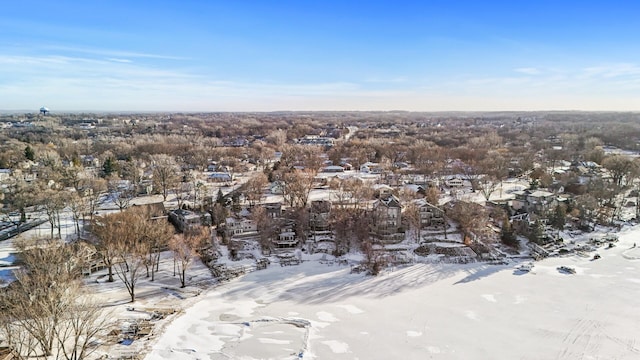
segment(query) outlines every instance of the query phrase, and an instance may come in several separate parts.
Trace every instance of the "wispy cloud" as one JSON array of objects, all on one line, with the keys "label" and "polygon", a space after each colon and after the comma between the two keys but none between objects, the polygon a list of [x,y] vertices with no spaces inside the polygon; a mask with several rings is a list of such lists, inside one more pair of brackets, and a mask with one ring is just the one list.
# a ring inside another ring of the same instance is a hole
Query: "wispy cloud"
[{"label": "wispy cloud", "polygon": [[596,77],[605,78],[611,78],[633,76],[640,76],[640,66],[635,64],[627,63],[620,63],[618,64],[611,64],[589,67],[584,68],[582,71],[582,77],[592,78]]},{"label": "wispy cloud", "polygon": [[145,53],[108,49],[104,49],[80,47],[76,47],[56,45],[43,46],[43,49],[48,50],[82,54],[96,55],[115,58],[142,58],[168,60],[191,60],[187,57],[163,54]]},{"label": "wispy cloud", "polygon": [[[48,55],[44,56],[0,55],[0,109],[35,108],[45,104],[54,109],[109,110],[203,111],[210,110],[248,111],[259,110],[315,110],[329,109],[344,110],[387,110],[394,109],[419,110],[559,109],[633,109],[628,90],[640,88],[640,68],[634,64],[626,64],[564,69],[545,69],[533,75],[531,70],[506,73],[502,76],[485,77],[461,76],[452,77],[450,81],[422,82],[412,78],[371,78],[359,82],[343,81],[272,82],[222,78],[187,67],[179,67],[172,63],[160,64],[133,57],[94,57],[81,55],[75,56]],[[395,79],[403,86],[385,86]]]},{"label": "wispy cloud", "polygon": [[[284,99],[292,104],[299,103],[304,98],[322,98],[330,96],[347,96],[362,92],[361,85],[349,82],[286,83],[270,82],[252,82],[212,78],[212,76],[183,69],[175,69],[117,58],[93,59],[89,57],[0,55],[0,78],[4,79],[0,84],[0,109],[27,108],[32,98],[38,103],[46,103],[53,108],[73,109],[75,103],[82,103],[82,109],[124,109],[143,110],[147,109],[198,110],[213,109],[234,104],[248,106],[254,101],[261,106],[270,106]],[[288,109],[283,105],[279,109]]]},{"label": "wispy cloud", "polygon": [[132,63],[133,61],[128,59],[116,58],[107,58],[108,61],[123,63]]}]

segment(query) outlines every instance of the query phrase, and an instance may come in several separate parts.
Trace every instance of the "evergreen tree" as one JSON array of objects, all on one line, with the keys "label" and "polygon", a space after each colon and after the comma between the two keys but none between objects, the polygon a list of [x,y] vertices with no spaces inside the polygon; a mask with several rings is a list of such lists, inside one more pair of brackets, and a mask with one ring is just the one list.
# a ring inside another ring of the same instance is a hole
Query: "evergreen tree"
[{"label": "evergreen tree", "polygon": [[24,151],[25,158],[28,160],[33,161],[35,160],[35,153],[33,149],[29,146],[26,146],[25,150]]},{"label": "evergreen tree", "polygon": [[117,162],[112,157],[108,157],[105,161],[102,167],[102,169],[104,177],[109,177],[112,173],[117,172]]},{"label": "evergreen tree", "polygon": [[219,189],[217,195],[216,202],[221,205],[224,206],[225,204],[224,196],[222,191],[223,190]]},{"label": "evergreen tree", "polygon": [[555,209],[553,213],[551,214],[550,219],[551,225],[557,229],[561,230],[563,229],[566,222],[566,211],[565,207],[561,204],[558,204]]},{"label": "evergreen tree", "polygon": [[539,220],[536,220],[534,224],[532,225],[531,226],[529,233],[529,240],[540,245],[542,245],[545,237],[545,227],[543,223]]},{"label": "evergreen tree", "polygon": [[515,232],[512,227],[507,217],[506,219],[506,216],[503,222],[501,237],[501,240],[505,245],[513,247],[518,248],[519,245]]}]

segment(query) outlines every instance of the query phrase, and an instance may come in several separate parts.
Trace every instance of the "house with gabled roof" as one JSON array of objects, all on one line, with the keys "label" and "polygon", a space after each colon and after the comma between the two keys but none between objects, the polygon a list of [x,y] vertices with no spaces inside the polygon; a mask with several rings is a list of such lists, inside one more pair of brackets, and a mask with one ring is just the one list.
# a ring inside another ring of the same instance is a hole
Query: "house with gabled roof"
[{"label": "house with gabled roof", "polygon": [[372,232],[380,241],[393,243],[401,241],[404,237],[404,233],[402,231],[402,206],[399,199],[395,196],[391,194],[382,195],[372,203]]},{"label": "house with gabled roof", "polygon": [[227,172],[214,172],[210,174],[209,175],[207,179],[209,182],[222,183],[226,183],[231,182],[234,180],[233,175]]},{"label": "house with gabled roof", "polygon": [[309,218],[310,228],[314,231],[326,231],[330,229],[329,219],[331,208],[331,202],[327,200],[314,200],[310,203],[309,212]]},{"label": "house with gabled roof", "polygon": [[431,204],[424,199],[418,199],[414,201],[419,210],[421,225],[422,227],[437,226],[443,226],[445,223],[445,215],[443,210],[432,204]]}]

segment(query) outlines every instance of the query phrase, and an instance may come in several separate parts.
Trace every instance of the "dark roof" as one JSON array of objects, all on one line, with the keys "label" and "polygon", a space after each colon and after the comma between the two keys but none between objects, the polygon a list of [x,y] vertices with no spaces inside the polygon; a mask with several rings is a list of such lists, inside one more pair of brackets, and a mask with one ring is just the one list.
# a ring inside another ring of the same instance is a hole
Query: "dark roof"
[{"label": "dark roof", "polygon": [[138,204],[134,204],[133,207],[140,209],[141,209],[147,213],[148,213],[151,218],[158,217],[166,215],[166,210],[164,206],[163,202],[156,202],[158,203]]},{"label": "dark roof", "polygon": [[380,202],[378,203],[382,204],[387,207],[392,208],[400,208],[402,207],[398,198],[393,195],[386,195],[377,200]]},{"label": "dark roof", "polygon": [[315,200],[311,202],[311,212],[316,213],[327,213],[330,211],[331,207],[331,202],[327,200]]}]

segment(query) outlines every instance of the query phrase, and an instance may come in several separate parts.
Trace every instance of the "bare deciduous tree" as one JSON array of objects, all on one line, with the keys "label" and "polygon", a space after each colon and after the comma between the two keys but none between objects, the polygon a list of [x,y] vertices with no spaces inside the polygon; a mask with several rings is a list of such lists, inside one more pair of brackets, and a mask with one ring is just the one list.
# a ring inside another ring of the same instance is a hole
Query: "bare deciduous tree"
[{"label": "bare deciduous tree", "polygon": [[52,356],[70,360],[84,359],[92,351],[91,344],[102,329],[107,318],[102,314],[102,309],[93,302],[88,295],[83,292],[79,278],[81,260],[74,247],[52,240],[37,240],[35,241],[21,241],[16,244],[23,255],[23,268],[17,272],[15,283],[0,295],[3,305],[0,309],[0,335],[24,357],[39,356]]},{"label": "bare deciduous tree", "polygon": [[605,168],[609,170],[613,179],[614,184],[618,186],[623,186],[629,183],[628,178],[633,178],[638,172],[637,168],[637,164],[634,160],[627,156],[623,155],[610,155],[603,160],[602,164]]},{"label": "bare deciduous tree", "polygon": [[135,191],[131,184],[126,181],[119,180],[114,178],[109,181],[108,184],[111,200],[118,208],[121,212],[125,209],[129,207],[131,201],[135,196]]},{"label": "bare deciduous tree", "polygon": [[74,223],[75,229],[76,234],[79,239],[81,232],[80,223],[83,218],[84,213],[86,213],[88,206],[86,199],[80,196],[77,191],[71,192],[68,197],[68,204],[71,211]]},{"label": "bare deciduous tree", "polygon": [[488,215],[484,207],[478,204],[469,202],[459,201],[452,206],[447,213],[447,216],[457,222],[462,233],[465,244],[469,245],[474,238],[477,238],[485,234],[487,230],[488,219]]},{"label": "bare deciduous tree", "polygon": [[95,179],[89,179],[83,180],[81,187],[81,196],[85,199],[87,206],[86,210],[89,214],[90,221],[92,221],[95,214],[100,204],[100,199],[103,194],[107,191],[107,181],[101,178]]},{"label": "bare deciduous tree", "polygon": [[268,180],[267,176],[263,173],[259,173],[249,178],[243,186],[244,192],[246,197],[249,202],[250,206],[254,206],[256,203],[260,202],[264,194],[264,189],[268,184]]},{"label": "bare deciduous tree", "polygon": [[120,261],[116,263],[114,267],[116,274],[125,286],[130,296],[131,303],[135,301],[136,287],[137,283],[143,275],[144,268],[147,261],[146,256],[148,252],[146,245],[134,238],[131,238],[121,244],[119,255]]},{"label": "bare deciduous tree", "polygon": [[302,208],[306,206],[310,192],[313,186],[313,172],[297,170],[292,172],[286,173],[283,180],[285,184],[284,189],[283,196],[290,206]]},{"label": "bare deciduous tree", "polygon": [[103,216],[99,216],[94,218],[91,223],[91,231],[96,237],[95,245],[108,271],[108,282],[114,282],[114,265],[118,262],[121,245],[121,241],[123,241],[128,224],[127,221],[128,216],[124,213],[113,213]]},{"label": "bare deciduous tree", "polygon": [[139,240],[146,244],[146,248],[148,252],[146,265],[147,277],[151,276],[151,281],[155,281],[155,274],[158,270],[161,252],[169,245],[169,242],[173,236],[174,232],[173,226],[164,218],[156,219],[151,219],[151,214],[145,211],[139,211],[139,216],[142,217],[142,222],[138,236]]},{"label": "bare deciduous tree", "polygon": [[58,237],[61,238],[61,232],[60,213],[65,206],[65,194],[61,192],[52,189],[48,189],[41,193],[40,194],[40,201],[39,201],[47,216],[47,219],[50,225],[50,237],[53,238],[54,236],[54,230],[57,229]]},{"label": "bare deciduous tree", "polygon": [[174,158],[164,154],[159,154],[151,156],[153,171],[153,178],[154,186],[159,190],[163,197],[163,200],[166,201],[169,193],[177,184],[179,179],[179,168]]},{"label": "bare deciduous tree", "polygon": [[267,251],[271,249],[272,241],[279,231],[281,219],[279,218],[274,219],[269,217],[267,213],[265,208],[261,206],[257,206],[252,209],[251,214],[251,218],[256,224],[259,236],[259,242],[261,247],[263,251]]},{"label": "bare deciduous tree", "polygon": [[172,238],[169,243],[169,248],[174,252],[174,258],[177,262],[179,279],[183,288],[186,286],[186,276],[188,268],[190,267],[199,250],[203,248],[210,236],[208,228],[201,227],[199,231],[190,232],[177,235]]},{"label": "bare deciduous tree", "polygon": [[420,242],[420,235],[422,228],[422,223],[420,213],[420,209],[417,205],[415,201],[410,201],[405,203],[403,214],[403,219],[406,219],[407,225],[409,232],[415,240],[416,242]]}]

